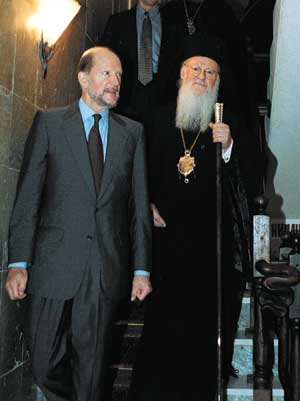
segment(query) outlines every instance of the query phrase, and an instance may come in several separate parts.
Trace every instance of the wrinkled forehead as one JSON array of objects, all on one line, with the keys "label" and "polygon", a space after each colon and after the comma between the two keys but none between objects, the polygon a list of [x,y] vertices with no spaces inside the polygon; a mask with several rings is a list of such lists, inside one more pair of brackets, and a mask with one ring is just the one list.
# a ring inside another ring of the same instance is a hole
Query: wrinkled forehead
[{"label": "wrinkled forehead", "polygon": [[98,51],[96,51],[93,55],[93,66],[92,68],[98,69],[102,69],[114,71],[122,72],[122,69],[121,62],[117,55],[110,51],[106,49],[102,49]]},{"label": "wrinkled forehead", "polygon": [[139,0],[138,2],[140,6],[146,5],[147,6],[154,6],[158,4],[159,2],[159,0]]},{"label": "wrinkled forehead", "polygon": [[206,68],[210,68],[218,71],[219,67],[218,63],[214,60],[208,57],[202,56],[194,56],[189,58],[184,61],[184,64],[191,66],[198,66],[196,65],[202,66]]}]

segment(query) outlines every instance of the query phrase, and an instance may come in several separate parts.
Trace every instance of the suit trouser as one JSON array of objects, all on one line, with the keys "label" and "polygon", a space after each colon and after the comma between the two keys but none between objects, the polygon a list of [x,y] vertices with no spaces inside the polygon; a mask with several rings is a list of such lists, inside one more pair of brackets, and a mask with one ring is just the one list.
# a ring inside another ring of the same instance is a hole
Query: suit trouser
[{"label": "suit trouser", "polygon": [[113,325],[116,312],[116,302],[106,299],[100,287],[100,267],[98,251],[94,249],[79,289],[74,298],[67,300],[62,300],[42,298],[34,295],[29,295],[26,304],[26,310],[24,331],[25,339],[30,353],[32,372],[37,385],[41,388],[48,401],[102,401],[104,397],[104,385],[108,367]]}]

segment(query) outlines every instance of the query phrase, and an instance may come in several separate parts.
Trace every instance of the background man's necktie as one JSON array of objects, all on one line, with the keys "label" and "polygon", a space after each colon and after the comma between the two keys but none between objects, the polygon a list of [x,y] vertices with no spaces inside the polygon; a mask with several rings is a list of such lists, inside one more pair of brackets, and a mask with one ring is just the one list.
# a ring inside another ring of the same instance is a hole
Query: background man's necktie
[{"label": "background man's necktie", "polygon": [[88,145],[90,161],[92,169],[94,180],[96,192],[97,196],[100,189],[104,166],[103,147],[99,129],[99,121],[102,116],[98,114],[94,114],[94,124],[89,133],[88,140]]},{"label": "background man's necktie", "polygon": [[148,84],[152,80],[153,76],[152,67],[152,26],[150,18],[147,11],[145,12],[145,16],[143,21],[140,46],[138,58],[138,80],[144,85]]}]

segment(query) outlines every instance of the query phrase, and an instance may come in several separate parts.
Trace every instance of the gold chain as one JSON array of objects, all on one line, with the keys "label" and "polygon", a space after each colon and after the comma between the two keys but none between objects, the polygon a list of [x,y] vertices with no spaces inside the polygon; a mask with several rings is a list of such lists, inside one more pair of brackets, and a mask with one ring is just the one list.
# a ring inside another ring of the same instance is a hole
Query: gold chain
[{"label": "gold chain", "polygon": [[181,127],[180,131],[183,144],[185,153],[185,155],[188,151],[188,154],[191,154],[191,152],[197,141],[199,137],[201,130],[200,132],[200,128],[199,131],[194,141],[189,149],[187,149],[185,140],[183,130]]}]

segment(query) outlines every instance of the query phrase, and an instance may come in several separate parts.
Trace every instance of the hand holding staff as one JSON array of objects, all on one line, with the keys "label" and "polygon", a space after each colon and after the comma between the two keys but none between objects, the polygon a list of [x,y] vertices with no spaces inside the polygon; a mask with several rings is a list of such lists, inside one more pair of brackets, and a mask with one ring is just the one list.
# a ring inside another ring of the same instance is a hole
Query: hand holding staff
[{"label": "hand holding staff", "polygon": [[218,142],[222,143],[222,149],[225,151],[229,148],[232,142],[231,132],[230,131],[230,127],[226,124],[223,123],[223,103],[216,103],[215,106],[215,123],[210,123],[209,126],[212,130],[213,137],[212,138],[214,143],[218,143]]}]

